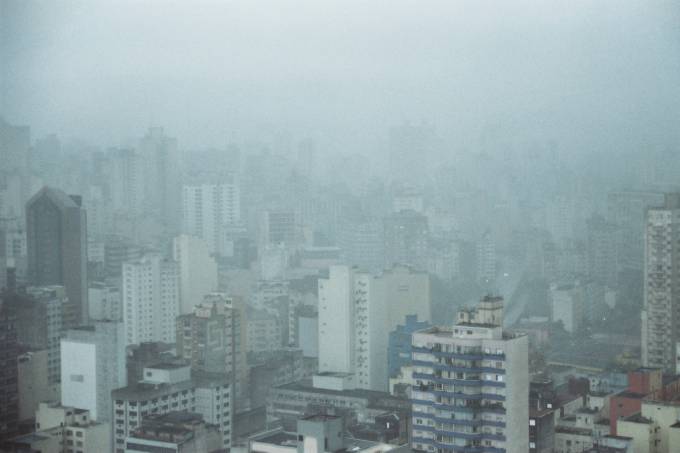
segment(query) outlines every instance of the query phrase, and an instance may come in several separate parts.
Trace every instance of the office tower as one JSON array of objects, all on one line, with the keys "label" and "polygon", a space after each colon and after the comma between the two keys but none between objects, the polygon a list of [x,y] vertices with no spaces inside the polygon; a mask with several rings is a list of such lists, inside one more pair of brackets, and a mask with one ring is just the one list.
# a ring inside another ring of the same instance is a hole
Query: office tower
[{"label": "office tower", "polygon": [[173,412],[192,412],[201,414],[206,423],[216,425],[222,439],[222,449],[229,449],[231,445],[231,435],[233,407],[232,400],[232,389],[229,376],[220,374],[191,373],[190,366],[176,363],[161,363],[144,368],[142,381],[112,391],[111,396],[113,403],[114,453],[125,453],[125,439],[152,414],[161,415]]},{"label": "office tower", "polygon": [[111,321],[99,321],[87,326],[82,326],[69,330],[61,341],[61,404],[88,410],[93,419],[99,421],[108,421],[111,415],[111,391],[127,385],[125,340],[123,323]]},{"label": "office tower", "polygon": [[81,208],[80,196],[69,196],[60,190],[48,187],[44,187],[30,199],[26,205],[26,210],[28,261],[28,281],[32,286],[64,285],[68,302],[65,308],[65,325],[69,327],[88,322],[87,283],[87,235],[85,210]]},{"label": "office tower", "polygon": [[619,228],[612,224],[607,222],[603,217],[595,215],[588,219],[587,224],[587,262],[588,276],[603,285],[613,288],[617,287],[619,266],[618,253],[618,248],[621,243],[619,239],[620,232]]},{"label": "office tower", "polygon": [[676,361],[676,345],[680,340],[680,290],[677,283],[680,276],[680,263],[678,256],[680,249],[680,194],[666,194],[664,206],[648,209],[646,217],[645,241],[644,282],[644,307],[642,313],[642,361],[644,366],[663,368],[670,372],[675,371]]},{"label": "office tower", "polygon": [[176,232],[178,225],[179,203],[181,194],[179,188],[179,156],[177,146],[177,140],[166,136],[162,127],[151,127],[145,136],[140,140],[138,150],[143,167],[144,194],[145,206],[149,211],[157,213],[159,218],[170,233]]},{"label": "office tower", "polygon": [[361,222],[352,222],[348,221],[341,224],[338,236],[338,244],[341,249],[341,257],[344,263],[350,266],[356,266],[363,270],[373,272],[378,272],[383,269],[385,261],[384,252],[385,248],[384,237],[384,226],[378,221],[373,221],[370,220]]},{"label": "office tower", "polygon": [[195,305],[191,314],[183,314],[177,318],[177,354],[190,362],[191,366],[194,371],[226,373],[233,379],[235,400],[237,404],[241,404],[240,397],[246,393],[244,388],[247,378],[247,367],[243,348],[242,327],[243,317],[242,308],[233,299],[222,293],[212,293],[204,296],[201,303]]},{"label": "office tower", "polygon": [[162,415],[152,415],[146,418],[143,423],[132,432],[125,440],[125,453],[168,452],[182,453],[213,452],[223,451],[222,438],[216,426],[208,424],[204,421],[201,414],[186,412],[172,412]]},{"label": "office tower", "polygon": [[665,202],[663,193],[635,191],[610,192],[607,197],[607,221],[620,229],[617,247],[619,268],[623,270],[642,270],[644,266],[644,244],[646,211],[648,207],[660,206]]},{"label": "office tower", "polygon": [[27,126],[13,126],[0,117],[0,162],[3,162],[2,171],[9,174],[24,172],[28,166],[30,147],[30,128]]},{"label": "office tower", "polygon": [[123,263],[123,316],[128,344],[137,344],[150,341],[175,342],[175,319],[179,312],[179,279],[177,263],[163,258],[158,255],[148,254],[137,261]]},{"label": "office tower", "polygon": [[389,332],[402,323],[407,315],[416,314],[424,320],[430,320],[430,301],[429,278],[426,273],[414,272],[407,268],[399,267],[377,276],[344,266],[331,266],[328,279],[319,279],[319,330],[319,372],[354,373],[358,388],[377,390],[386,390],[388,381],[388,364],[387,353]]},{"label": "office tower", "polygon": [[17,432],[19,418],[18,383],[18,371],[17,358],[19,354],[19,349],[16,325],[16,315],[13,308],[0,295],[0,441],[7,439]]},{"label": "office tower", "polygon": [[203,240],[195,236],[181,235],[173,239],[173,259],[178,263],[179,273],[180,303],[180,314],[186,314],[191,313],[195,305],[200,303],[205,295],[217,290],[218,277],[217,264]]},{"label": "office tower", "polygon": [[462,310],[458,315],[457,322],[451,327],[434,327],[413,333],[412,431],[411,448],[420,451],[503,451],[509,453],[528,453],[529,413],[528,340],[526,336],[514,334],[503,330],[503,298],[488,296],[482,299],[475,310]]},{"label": "office tower", "polygon": [[414,211],[400,211],[384,218],[385,267],[389,268],[396,264],[407,265],[419,270],[427,270],[428,246],[428,226],[427,217]]},{"label": "office tower", "polygon": [[225,254],[223,237],[228,227],[238,224],[241,220],[240,193],[239,184],[236,176],[232,175],[227,180],[217,184],[187,185],[183,187],[182,201],[183,231],[188,234],[202,238],[206,243],[211,253]]},{"label": "office tower", "polygon": [[136,244],[131,239],[116,235],[111,235],[106,238],[104,245],[105,271],[106,276],[111,278],[120,277],[122,270],[123,262],[139,260],[144,254],[143,248]]}]

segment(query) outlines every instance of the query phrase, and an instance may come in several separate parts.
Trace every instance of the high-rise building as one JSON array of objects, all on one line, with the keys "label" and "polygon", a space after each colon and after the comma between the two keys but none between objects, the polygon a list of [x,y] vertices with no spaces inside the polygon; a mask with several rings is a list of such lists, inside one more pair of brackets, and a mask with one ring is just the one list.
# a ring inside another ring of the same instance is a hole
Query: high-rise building
[{"label": "high-rise building", "polygon": [[61,366],[62,370],[61,397],[62,404],[88,410],[92,418],[98,421],[108,421],[111,415],[111,401],[110,394],[112,390],[126,386],[127,382],[125,340],[123,324],[119,322],[107,321],[100,321],[88,326],[82,326],[69,330],[61,341]]},{"label": "high-rise building", "polygon": [[145,207],[151,212],[158,213],[159,218],[170,233],[177,233],[180,193],[179,188],[179,157],[176,139],[167,136],[162,127],[151,127],[139,143],[139,152],[143,168]]},{"label": "high-rise building", "polygon": [[412,210],[408,210],[392,214],[384,219],[385,263],[385,267],[389,268],[396,264],[407,265],[419,270],[426,270],[428,262],[428,224],[427,217]]},{"label": "high-rise building", "polygon": [[201,238],[183,234],[173,239],[173,259],[178,263],[179,273],[180,301],[180,314],[191,314],[195,305],[199,304],[206,295],[217,290],[218,271],[217,264],[206,244]]},{"label": "high-rise building", "polygon": [[19,418],[18,383],[18,364],[17,359],[19,354],[18,339],[16,325],[16,315],[12,307],[0,297],[0,441],[5,440],[17,432]]},{"label": "high-rise building", "polygon": [[644,307],[642,313],[642,361],[644,366],[663,368],[670,372],[676,369],[676,345],[680,340],[680,288],[678,284],[680,277],[680,224],[680,194],[666,194],[664,206],[648,209],[646,217],[644,273]]},{"label": "high-rise building", "polygon": [[587,222],[587,262],[588,276],[603,285],[613,288],[617,286],[619,266],[618,253],[618,248],[620,244],[619,236],[621,232],[619,228],[608,222],[601,216],[592,216]]},{"label": "high-rise building", "polygon": [[211,253],[225,254],[224,236],[228,227],[238,224],[241,218],[240,195],[239,182],[233,174],[228,180],[217,184],[187,185],[183,187],[182,202],[183,224],[183,231],[191,235],[202,238],[206,243]]},{"label": "high-rise building", "polygon": [[247,378],[247,368],[242,338],[242,307],[238,306],[233,299],[221,293],[212,293],[205,296],[202,302],[195,306],[192,313],[182,315],[177,318],[177,352],[179,356],[189,361],[194,371],[225,373],[232,377],[234,384],[235,403],[239,403],[239,398],[246,393],[244,388]]},{"label": "high-rise building", "polygon": [[413,334],[412,428],[411,447],[418,451],[444,452],[465,451],[524,453],[529,451],[529,414],[528,337],[503,330],[503,298],[488,296],[482,299],[475,310],[462,310],[458,315],[457,322],[451,327],[432,327]]},{"label": "high-rise building", "polygon": [[175,319],[179,314],[179,279],[177,263],[173,261],[165,259],[158,255],[148,254],[137,261],[123,263],[123,316],[128,344],[137,344],[150,341],[175,342]]},{"label": "high-rise building", "polygon": [[259,247],[263,248],[269,245],[281,244],[292,245],[300,241],[301,237],[301,232],[296,217],[295,212],[291,210],[267,210],[260,213],[259,230]]},{"label": "high-rise building", "polygon": [[430,320],[430,295],[429,278],[427,274],[413,271],[404,267],[398,267],[377,276],[344,266],[331,266],[328,279],[319,279],[318,333],[319,339],[319,372],[354,373],[357,387],[375,390],[386,390],[388,381],[388,364],[387,353],[389,332],[402,323],[407,315],[414,314],[425,320]]},{"label": "high-rise building", "polygon": [[579,282],[560,285],[552,284],[549,290],[549,300],[551,304],[551,313],[553,322],[561,322],[564,329],[570,333],[575,333],[582,327],[585,320],[585,289]]},{"label": "high-rise building", "polygon": [[28,280],[32,286],[64,285],[68,301],[65,311],[65,325],[71,327],[88,321],[87,282],[87,231],[85,210],[81,208],[81,200],[79,196],[69,196],[60,190],[48,187],[44,187],[29,200],[26,206],[28,261]]},{"label": "high-rise building", "polygon": [[618,264],[620,269],[642,270],[644,265],[644,243],[646,210],[650,207],[661,206],[664,201],[664,194],[655,192],[629,191],[609,193],[607,197],[607,221],[619,228],[621,232],[618,236],[617,252]]}]

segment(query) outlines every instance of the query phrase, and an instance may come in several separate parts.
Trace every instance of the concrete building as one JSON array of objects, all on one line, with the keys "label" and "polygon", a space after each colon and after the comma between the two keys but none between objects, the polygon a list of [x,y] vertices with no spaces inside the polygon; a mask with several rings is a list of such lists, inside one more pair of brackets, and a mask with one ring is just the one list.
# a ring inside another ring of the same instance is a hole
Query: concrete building
[{"label": "concrete building", "polygon": [[619,266],[618,249],[621,243],[619,236],[622,232],[616,225],[609,223],[601,216],[593,216],[587,220],[587,256],[588,276],[603,285],[613,288],[617,287]]},{"label": "concrete building", "polygon": [[412,426],[411,447],[420,451],[455,451],[459,449],[504,451],[508,453],[524,453],[529,451],[529,411],[528,344],[527,337],[503,330],[503,298],[486,296],[475,310],[460,311],[456,324],[450,328],[429,328],[413,334],[413,351]]},{"label": "concrete building", "polygon": [[263,433],[250,438],[248,444],[248,453],[319,453],[345,451],[361,453],[390,451],[399,448],[394,445],[357,439],[345,435],[343,419],[339,416],[314,414],[306,416],[297,420],[297,426],[294,432],[276,431]]},{"label": "concrete building", "polygon": [[206,244],[201,238],[187,235],[181,235],[173,239],[173,259],[178,263],[179,273],[180,303],[180,314],[189,314],[193,312],[194,306],[200,303],[206,295],[217,290],[218,282],[218,275],[217,264]]},{"label": "concrete building", "polygon": [[89,286],[88,292],[89,312],[91,320],[100,321],[106,320],[117,321],[122,321],[123,317],[123,312],[121,300],[122,296],[119,288],[117,285],[100,282],[92,282]]},{"label": "concrete building", "polygon": [[177,320],[177,355],[190,362],[193,370],[202,372],[219,373],[225,373],[233,378],[235,401],[240,408],[239,399],[244,395],[248,372],[245,356],[242,325],[243,319],[242,308],[233,299],[221,293],[212,293],[205,296],[202,302],[194,307],[193,313],[179,316]]},{"label": "concrete building", "polygon": [[310,413],[319,412],[343,416],[348,427],[358,424],[374,423],[381,415],[397,413],[403,423],[401,427],[403,438],[407,438],[410,403],[404,399],[393,396],[386,392],[381,392],[357,388],[352,375],[339,373],[321,373],[311,378],[300,380],[271,388],[267,400],[267,420],[268,426],[282,426],[284,430],[289,431],[294,430],[298,419]]},{"label": "concrete building", "polygon": [[217,427],[206,423],[201,414],[186,412],[172,412],[156,416],[150,416],[125,439],[125,453],[169,452],[184,453],[204,452],[209,453],[223,451],[222,439]]},{"label": "concrete building", "polygon": [[225,254],[225,246],[223,240],[225,227],[238,224],[241,220],[240,191],[239,181],[232,174],[227,180],[216,184],[209,184],[184,186],[182,199],[183,227],[183,232],[203,239],[211,253]]},{"label": "concrete building", "polygon": [[262,249],[268,245],[283,244],[290,246],[297,244],[301,241],[302,237],[301,229],[294,211],[288,210],[267,210],[260,213],[259,226],[259,230],[258,249]]},{"label": "concrete building", "polygon": [[680,262],[677,257],[680,252],[680,194],[666,194],[664,206],[648,209],[646,216],[645,237],[644,284],[644,307],[642,313],[642,365],[649,367],[660,367],[672,372],[676,367],[676,345],[680,339],[680,317],[677,312],[680,308],[680,290],[675,283],[680,277]]},{"label": "concrete building", "polygon": [[551,285],[549,292],[553,322],[562,322],[564,330],[570,333],[575,333],[581,328],[585,320],[585,310],[584,305],[585,301],[584,288],[576,282],[572,284],[557,285],[555,284]]},{"label": "concrete building", "polygon": [[17,433],[19,417],[19,402],[17,358],[19,354],[19,348],[16,324],[16,314],[11,306],[0,296],[0,440],[5,440]]},{"label": "concrete building", "polygon": [[152,414],[161,415],[171,412],[193,412],[201,414],[205,422],[216,425],[222,438],[222,448],[231,448],[231,433],[233,406],[232,401],[232,390],[229,377],[223,374],[191,373],[190,366],[176,363],[162,363],[143,369],[144,380],[113,391],[111,397],[113,401],[114,453],[125,453],[125,441],[137,427],[141,426],[145,419]]},{"label": "concrete building", "polygon": [[426,320],[430,319],[429,276],[400,266],[377,276],[344,266],[331,266],[328,279],[319,279],[319,372],[355,373],[358,388],[386,391],[388,383],[388,364],[387,353],[389,332],[402,322],[408,314],[416,314]]},{"label": "concrete building", "polygon": [[60,395],[60,383],[54,383],[50,384],[48,377],[48,349],[42,349],[25,352],[18,357],[18,380],[19,402],[19,412],[20,420],[28,420],[34,417],[41,401],[55,401],[59,399]]},{"label": "concrete building", "polygon": [[149,254],[136,261],[123,263],[123,315],[127,339],[127,344],[137,344],[150,341],[175,342],[175,320],[179,313],[179,276],[176,262],[164,259],[157,255]]},{"label": "concrete building", "polygon": [[390,268],[397,264],[410,266],[418,270],[427,270],[428,242],[429,235],[427,217],[414,211],[409,210],[396,213],[386,216],[383,223],[384,229],[385,253],[385,267]]},{"label": "concrete building", "polygon": [[83,326],[69,330],[61,341],[61,366],[62,370],[61,399],[62,404],[88,410],[92,419],[99,421],[109,421],[111,413],[111,391],[127,385],[125,342],[124,327],[122,323],[113,321],[100,321],[87,326]]},{"label": "concrete building", "polygon": [[642,270],[644,265],[644,258],[645,243],[644,238],[646,227],[646,212],[649,207],[661,206],[664,202],[664,194],[655,192],[629,191],[620,191],[607,194],[607,220],[621,230],[617,247],[618,268],[623,269]]},{"label": "concrete building", "polygon": [[31,452],[38,451],[43,453],[111,452],[111,425],[107,423],[95,422],[87,410],[64,406],[51,402],[41,402],[35,414],[35,432],[14,438],[3,446],[9,451]]},{"label": "concrete building", "polygon": [[338,235],[338,244],[341,249],[341,258],[343,263],[351,267],[356,266],[360,269],[370,272],[380,272],[384,267],[385,260],[384,253],[384,227],[378,220],[368,220],[366,221],[352,222],[348,221],[341,223]]},{"label": "concrete building", "polygon": [[44,187],[26,203],[26,217],[28,260],[28,281],[32,286],[64,285],[68,303],[65,309],[65,326],[69,327],[84,323],[88,321],[87,282],[87,231],[85,210],[81,206],[81,197],[74,195],[70,196],[57,189]]},{"label": "concrete building", "polygon": [[19,342],[30,350],[47,350],[47,370],[48,384],[51,386],[58,385],[61,381],[60,350],[60,341],[64,332],[63,318],[64,314],[64,307],[67,302],[64,288],[60,286],[50,286],[46,287],[28,287],[25,294],[14,293],[10,297],[11,303],[15,304]]}]

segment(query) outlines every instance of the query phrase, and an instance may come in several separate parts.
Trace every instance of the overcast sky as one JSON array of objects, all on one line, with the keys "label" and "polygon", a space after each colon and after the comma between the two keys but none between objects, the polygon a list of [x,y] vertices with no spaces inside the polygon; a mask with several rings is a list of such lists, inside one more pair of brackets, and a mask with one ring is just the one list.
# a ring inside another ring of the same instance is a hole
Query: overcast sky
[{"label": "overcast sky", "polygon": [[149,125],[162,125],[186,147],[223,146],[230,141],[277,137],[314,137],[330,152],[346,151],[368,153],[387,136],[388,127],[405,121],[433,123],[442,136],[459,145],[474,146],[483,130],[496,127],[506,134],[559,140],[571,146],[614,149],[638,142],[677,143],[680,126],[680,4],[676,1],[625,0],[581,1],[510,0],[386,1],[257,1],[187,2],[147,1],[1,1],[0,112],[10,123],[31,125],[34,137],[49,133],[80,137],[101,146],[118,145],[141,135]]}]

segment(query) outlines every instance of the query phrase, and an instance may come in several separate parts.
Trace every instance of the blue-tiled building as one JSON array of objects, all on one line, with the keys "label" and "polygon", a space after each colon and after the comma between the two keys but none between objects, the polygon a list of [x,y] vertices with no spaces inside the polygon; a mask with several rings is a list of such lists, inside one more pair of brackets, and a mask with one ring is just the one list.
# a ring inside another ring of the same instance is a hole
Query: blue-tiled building
[{"label": "blue-tiled building", "polygon": [[502,330],[503,302],[502,297],[484,297],[475,310],[460,311],[455,326],[445,328],[433,327],[413,333],[412,344],[412,425],[411,447],[415,450],[436,453],[525,453],[529,451],[529,417],[528,338]]},{"label": "blue-tiled building", "polygon": [[427,328],[431,326],[427,321],[418,321],[417,315],[407,315],[405,318],[405,324],[396,326],[398,327],[389,333],[388,354],[388,365],[389,377],[393,378],[398,376],[402,366],[410,366],[412,359],[412,336],[413,332]]}]

